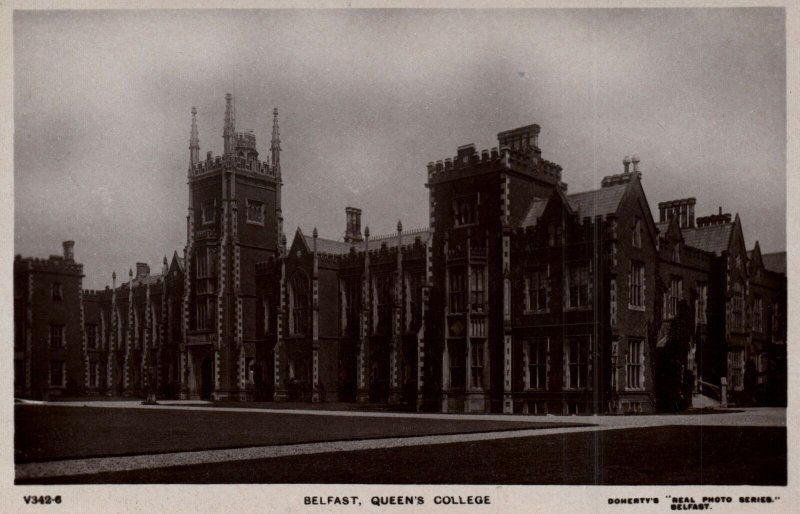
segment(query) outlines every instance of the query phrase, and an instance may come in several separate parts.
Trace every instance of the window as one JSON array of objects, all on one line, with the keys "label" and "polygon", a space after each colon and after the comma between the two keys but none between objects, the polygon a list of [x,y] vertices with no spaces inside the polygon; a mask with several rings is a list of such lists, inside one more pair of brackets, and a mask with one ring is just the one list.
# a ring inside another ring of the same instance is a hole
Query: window
[{"label": "window", "polygon": [[293,335],[304,335],[308,332],[309,318],[309,310],[310,304],[308,279],[305,274],[301,272],[296,272],[291,279],[290,288],[291,323],[290,332]]},{"label": "window", "polygon": [[484,271],[484,267],[472,267],[470,281],[471,281],[470,292],[470,305],[472,311],[480,312],[484,311],[485,292]]},{"label": "window", "polygon": [[263,224],[264,222],[264,206],[263,202],[259,202],[254,200],[246,199],[247,221],[248,223]]},{"label": "window", "polygon": [[96,324],[86,324],[85,328],[86,332],[86,343],[88,349],[97,349],[97,335],[98,333],[97,328],[98,328]]},{"label": "window", "polygon": [[453,340],[447,342],[448,350],[448,354],[450,377],[450,388],[461,388],[465,387],[465,356],[464,341],[451,341]]},{"label": "window", "polygon": [[680,262],[680,245],[676,243],[673,247],[672,251],[672,255],[671,257],[673,262]]},{"label": "window", "polygon": [[642,225],[640,217],[635,217],[632,230],[632,243],[633,247],[641,248],[642,244]]},{"label": "window", "polygon": [[100,370],[100,366],[98,362],[91,362],[89,366],[89,386],[93,388],[98,387],[99,383]]},{"label": "window", "polygon": [[628,349],[626,361],[626,389],[642,389],[643,375],[643,348],[644,350],[643,340],[637,339],[629,339],[628,344]]},{"label": "window", "polygon": [[213,316],[214,310],[213,301],[213,297],[202,296],[198,298],[196,307],[197,319],[196,328],[199,330],[204,330],[213,328]]},{"label": "window", "polygon": [[731,304],[731,322],[733,330],[740,331],[744,329],[744,303],[743,292],[741,283],[736,282],[733,287],[733,294]]},{"label": "window", "polygon": [[255,384],[255,358],[247,358],[245,367],[246,369],[246,382],[249,384]]},{"label": "window", "polygon": [[590,301],[589,294],[589,265],[570,265],[567,271],[567,285],[568,299],[567,304],[569,308],[587,307]]},{"label": "window", "polygon": [[703,324],[707,323],[707,317],[706,313],[707,309],[707,284],[703,283],[697,283],[697,293],[698,295],[695,303],[696,307],[696,312],[695,314],[697,323]]},{"label": "window", "polygon": [[464,268],[451,268],[449,271],[449,313],[462,313],[466,311],[466,278]]},{"label": "window", "polygon": [[51,361],[50,366],[50,386],[57,387],[63,387],[64,385],[65,365],[64,361]]},{"label": "window", "polygon": [[456,198],[454,202],[454,210],[455,226],[462,226],[476,224],[477,222],[477,209],[478,199],[476,194],[471,196]]},{"label": "window", "polygon": [[375,281],[377,305],[377,325],[376,330],[378,334],[393,334],[393,306],[395,282],[395,278],[394,274],[388,273],[375,276]]},{"label": "window", "polygon": [[644,293],[645,275],[645,264],[639,261],[631,260],[630,262],[629,277],[629,306],[632,307],[643,309],[645,305]]},{"label": "window", "polygon": [[483,343],[472,342],[470,355],[471,361],[471,380],[470,384],[472,388],[483,388],[483,372],[484,362]]},{"label": "window", "polygon": [[548,226],[548,245],[552,247],[553,246],[560,246],[562,243],[563,230],[562,225],[552,222]]},{"label": "window", "polygon": [[735,390],[741,390],[744,384],[743,380],[744,376],[744,349],[737,349],[729,352],[730,372],[730,387]]},{"label": "window", "polygon": [[63,348],[65,343],[64,329],[64,325],[50,325],[50,347],[55,348]]},{"label": "window", "polygon": [[535,268],[526,271],[525,281],[526,291],[527,310],[532,311],[546,311],[548,308],[548,270],[547,265]]},{"label": "window", "polygon": [[525,389],[546,389],[548,346],[548,342],[547,338],[537,338],[532,340],[526,341],[523,347],[523,352],[525,367]]},{"label": "window", "polygon": [[53,282],[51,285],[51,289],[52,299],[55,300],[61,300],[62,298],[62,284],[58,282]]},{"label": "window", "polygon": [[216,216],[216,200],[208,200],[202,203],[201,208],[202,224],[211,224],[215,222]]},{"label": "window", "polygon": [[270,334],[270,314],[269,301],[267,297],[262,298],[263,322],[264,330],[263,332],[265,336]]},{"label": "window", "polygon": [[361,295],[361,280],[358,278],[351,278],[344,281],[345,320],[344,335],[352,337],[356,337],[359,335],[360,323]]},{"label": "window", "polygon": [[588,380],[589,338],[572,338],[566,340],[565,346],[567,367],[566,371],[567,373],[566,382],[568,389],[583,389],[588,387]]},{"label": "window", "polygon": [[679,301],[683,298],[682,289],[682,279],[673,277],[670,282],[669,290],[667,294],[667,301],[664,307],[665,309],[665,315],[668,320],[678,315],[679,311]]},{"label": "window", "polygon": [[753,330],[756,332],[761,333],[764,331],[763,322],[763,300],[761,296],[755,296],[753,304]]}]

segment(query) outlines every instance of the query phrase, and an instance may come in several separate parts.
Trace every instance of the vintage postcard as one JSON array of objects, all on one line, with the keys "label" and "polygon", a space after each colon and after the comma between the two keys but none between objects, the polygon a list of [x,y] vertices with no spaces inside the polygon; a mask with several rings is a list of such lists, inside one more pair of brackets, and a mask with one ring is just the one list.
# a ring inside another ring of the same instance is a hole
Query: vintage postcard
[{"label": "vintage postcard", "polygon": [[381,6],[342,5],[209,5],[143,6],[11,4],[3,9],[7,109],[3,183],[6,201],[5,424],[4,510],[262,512],[447,511],[789,512],[796,501],[789,418],[793,323],[792,225],[787,215],[796,160],[797,12],[792,6],[509,5]]}]

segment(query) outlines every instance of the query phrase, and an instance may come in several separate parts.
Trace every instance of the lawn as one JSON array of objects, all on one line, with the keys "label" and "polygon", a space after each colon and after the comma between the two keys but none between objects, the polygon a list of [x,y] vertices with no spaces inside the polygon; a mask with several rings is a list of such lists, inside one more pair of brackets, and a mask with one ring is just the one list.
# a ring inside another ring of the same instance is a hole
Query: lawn
[{"label": "lawn", "polygon": [[72,458],[197,450],[206,449],[288,444],[310,442],[494,431],[577,426],[570,422],[491,421],[487,420],[361,417],[257,412],[235,412],[223,410],[182,410],[24,405],[16,405],[15,410],[15,459],[16,463]]},{"label": "lawn", "polygon": [[785,485],[787,480],[786,428],[736,427],[665,426],[653,428],[615,430],[474,442],[323,454],[101,474],[91,476],[63,477],[19,483],[316,483],[463,484],[672,485]]}]

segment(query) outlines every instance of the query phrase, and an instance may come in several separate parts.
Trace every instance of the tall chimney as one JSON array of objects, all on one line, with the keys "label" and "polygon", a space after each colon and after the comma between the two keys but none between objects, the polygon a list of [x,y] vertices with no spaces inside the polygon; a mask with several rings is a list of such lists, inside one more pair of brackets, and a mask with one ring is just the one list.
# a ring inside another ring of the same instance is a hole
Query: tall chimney
[{"label": "tall chimney", "polygon": [[361,209],[352,207],[346,207],[346,229],[344,239],[345,242],[350,243],[357,243],[363,241],[363,238],[361,234]]},{"label": "tall chimney", "polygon": [[624,169],[624,173],[629,173],[629,166],[631,162],[630,156],[626,155],[623,160]]},{"label": "tall chimney", "polygon": [[639,167],[638,167],[640,160],[638,156],[637,155],[633,155],[631,159],[631,161],[633,164],[633,170],[634,174],[639,172]]},{"label": "tall chimney", "polygon": [[65,241],[62,243],[63,249],[63,254],[64,260],[69,261],[74,261],[74,241]]}]

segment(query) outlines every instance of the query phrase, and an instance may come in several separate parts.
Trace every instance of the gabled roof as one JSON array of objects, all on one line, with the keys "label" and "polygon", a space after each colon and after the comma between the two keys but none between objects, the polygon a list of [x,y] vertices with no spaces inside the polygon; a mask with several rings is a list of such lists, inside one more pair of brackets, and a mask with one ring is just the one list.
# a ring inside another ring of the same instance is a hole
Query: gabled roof
[{"label": "gabled roof", "polygon": [[787,266],[786,263],[786,251],[782,252],[777,252],[766,254],[762,254],[762,261],[765,269],[775,272],[782,273],[786,273]]},{"label": "gabled roof", "polygon": [[[353,249],[360,252],[365,250],[367,245],[365,241],[357,243],[350,243],[317,237],[317,252],[332,255],[344,255],[349,253]],[[430,236],[430,231],[427,229],[416,229],[403,232],[402,240],[404,245],[412,244],[416,238],[420,238],[423,244],[427,242]],[[369,239],[369,248],[373,249],[380,248],[384,243],[389,248],[396,247],[398,241],[397,234],[392,235],[381,236]],[[303,234],[304,241],[310,251],[313,250],[314,238]]]},{"label": "gabled roof", "polygon": [[628,187],[628,183],[625,183],[616,185],[579,193],[572,194],[567,196],[570,205],[576,212],[579,218],[601,216],[615,213],[625,192]]},{"label": "gabled roof", "polygon": [[520,223],[520,227],[535,226],[539,217],[543,214],[548,201],[546,198],[542,198],[534,197],[525,216]]},{"label": "gabled roof", "polygon": [[719,255],[729,247],[734,227],[734,223],[725,223],[723,224],[709,225],[701,227],[683,229],[683,236],[686,245]]},{"label": "gabled roof", "polygon": [[[349,253],[352,244],[318,237],[317,240],[317,250],[319,253],[332,254],[336,255]],[[312,236],[303,235],[306,244],[309,249],[313,251],[314,239]]]}]

